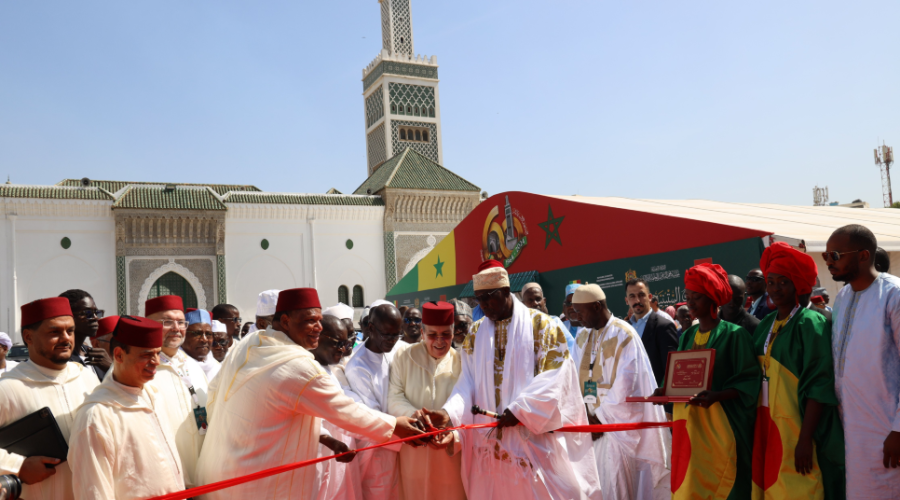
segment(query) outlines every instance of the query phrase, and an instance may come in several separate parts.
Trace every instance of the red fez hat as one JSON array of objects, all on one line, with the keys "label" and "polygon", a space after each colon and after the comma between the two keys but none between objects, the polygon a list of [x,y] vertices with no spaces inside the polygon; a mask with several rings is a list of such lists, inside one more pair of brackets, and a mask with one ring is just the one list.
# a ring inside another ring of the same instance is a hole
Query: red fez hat
[{"label": "red fez hat", "polygon": [[283,312],[301,309],[317,308],[321,308],[320,301],[316,289],[312,288],[296,288],[281,291],[278,296],[276,307],[276,312]]},{"label": "red fez hat", "polygon": [[113,339],[125,345],[129,346],[152,349],[162,347],[163,343],[163,324],[143,317],[121,316],[113,332]]},{"label": "red fez hat", "polygon": [[145,301],[145,315],[148,316],[158,312],[173,310],[177,310],[184,311],[183,302],[181,296],[171,295],[164,295]]},{"label": "red fez hat", "polygon": [[96,335],[92,338],[96,338],[113,332],[120,317],[116,315],[105,317],[100,319],[98,329]]},{"label": "red fez hat", "polygon": [[491,259],[483,262],[479,265],[478,270],[479,273],[487,269],[493,268],[497,267],[502,268],[504,267],[502,263],[496,260]]},{"label": "red fez hat", "polygon": [[716,305],[711,307],[712,317],[717,318],[716,306],[721,306],[729,302],[732,298],[732,290],[728,280],[727,274],[720,265],[707,263],[702,263],[687,270],[685,274],[685,288],[705,295],[713,301]]},{"label": "red fez hat", "polygon": [[433,302],[427,302],[422,305],[422,320],[423,324],[435,326],[445,326],[454,324],[454,306],[444,301]]},{"label": "red fez hat", "polygon": [[46,319],[62,316],[73,316],[68,299],[64,297],[54,297],[52,298],[40,299],[21,306],[21,326],[24,327],[40,322]]},{"label": "red fez hat", "polygon": [[807,254],[795,249],[785,242],[776,242],[765,249],[760,260],[760,267],[766,277],[771,273],[782,275],[791,280],[794,285],[797,295],[805,295],[811,293],[816,281],[818,270],[813,258]]}]

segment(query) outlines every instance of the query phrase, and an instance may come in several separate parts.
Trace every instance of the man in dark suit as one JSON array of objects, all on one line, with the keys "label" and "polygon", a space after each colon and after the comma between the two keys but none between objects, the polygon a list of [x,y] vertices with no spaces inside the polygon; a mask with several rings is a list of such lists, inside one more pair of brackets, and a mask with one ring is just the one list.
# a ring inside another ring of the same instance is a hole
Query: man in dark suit
[{"label": "man in dark suit", "polygon": [[674,321],[663,311],[654,312],[650,304],[652,296],[646,282],[637,278],[629,280],[626,284],[626,303],[631,307],[633,314],[629,321],[640,337],[647,353],[658,385],[661,385],[664,378],[668,356],[668,352],[677,350],[678,340],[678,329]]},{"label": "man in dark suit", "polygon": [[749,297],[748,302],[745,306],[750,314],[761,320],[775,310],[774,304],[770,304],[770,300],[766,291],[766,281],[761,270],[757,268],[749,271],[746,278],[746,286]]},{"label": "man in dark suit", "polygon": [[755,339],[756,330],[760,320],[749,313],[744,307],[747,289],[745,283],[739,276],[733,275],[728,275],[729,283],[732,289],[732,301],[721,306],[720,313],[721,318],[726,321],[742,327]]}]

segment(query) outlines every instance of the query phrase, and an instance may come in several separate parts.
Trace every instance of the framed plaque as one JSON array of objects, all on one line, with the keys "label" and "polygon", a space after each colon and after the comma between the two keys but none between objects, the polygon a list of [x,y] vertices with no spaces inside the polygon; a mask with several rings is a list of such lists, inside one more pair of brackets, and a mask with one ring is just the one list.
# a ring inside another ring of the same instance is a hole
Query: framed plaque
[{"label": "framed plaque", "polygon": [[631,397],[626,398],[626,402],[652,402],[656,403],[687,402],[695,395],[705,390],[709,390],[711,386],[715,355],[715,349],[700,349],[702,350],[669,351],[663,387],[665,396]]}]

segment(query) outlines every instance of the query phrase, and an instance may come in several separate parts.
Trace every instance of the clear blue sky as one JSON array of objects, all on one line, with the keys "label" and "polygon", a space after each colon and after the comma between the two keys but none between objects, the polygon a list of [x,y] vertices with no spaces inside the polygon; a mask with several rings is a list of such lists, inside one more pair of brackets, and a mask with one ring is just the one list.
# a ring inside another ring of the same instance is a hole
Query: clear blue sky
[{"label": "clear blue sky", "polygon": [[[416,52],[439,57],[445,166],[490,192],[521,190],[541,193],[654,198],[694,198],[810,205],[813,185],[829,185],[832,200],[847,202],[860,198],[880,207],[880,180],[871,152],[881,138],[900,150],[900,26],[900,3],[893,1],[689,2],[412,0]],[[295,192],[351,191],[364,180],[366,170],[361,71],[381,49],[379,7],[376,0],[299,1],[275,0],[6,1],[0,2],[0,174],[20,184],[51,184],[67,178],[254,184],[265,190]],[[895,185],[900,199],[900,170]]]}]

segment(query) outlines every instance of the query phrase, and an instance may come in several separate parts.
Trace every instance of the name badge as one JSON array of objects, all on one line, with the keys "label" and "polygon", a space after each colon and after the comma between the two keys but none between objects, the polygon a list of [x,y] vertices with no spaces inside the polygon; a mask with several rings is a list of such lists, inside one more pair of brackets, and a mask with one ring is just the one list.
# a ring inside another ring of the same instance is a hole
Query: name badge
[{"label": "name badge", "polygon": [[763,407],[769,407],[768,388],[768,378],[764,377],[762,381],[761,392],[761,403]]},{"label": "name badge", "polygon": [[207,419],[207,415],[205,407],[196,407],[193,411],[200,435],[205,435],[208,426]]},{"label": "name badge", "polygon": [[597,398],[598,395],[596,382],[589,380],[584,382],[583,395],[584,402],[588,404],[596,404],[598,399]]}]

